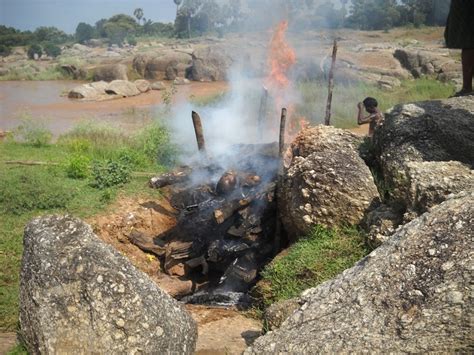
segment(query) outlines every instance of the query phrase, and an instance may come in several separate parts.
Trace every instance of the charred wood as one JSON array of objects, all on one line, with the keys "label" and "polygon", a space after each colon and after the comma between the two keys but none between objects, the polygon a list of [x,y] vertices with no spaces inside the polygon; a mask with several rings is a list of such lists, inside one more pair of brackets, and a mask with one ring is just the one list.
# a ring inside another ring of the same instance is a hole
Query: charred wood
[{"label": "charred wood", "polygon": [[188,180],[191,172],[191,169],[187,167],[183,167],[178,170],[167,173],[162,174],[151,178],[149,182],[150,187],[155,188],[161,188],[166,186],[184,182]]}]

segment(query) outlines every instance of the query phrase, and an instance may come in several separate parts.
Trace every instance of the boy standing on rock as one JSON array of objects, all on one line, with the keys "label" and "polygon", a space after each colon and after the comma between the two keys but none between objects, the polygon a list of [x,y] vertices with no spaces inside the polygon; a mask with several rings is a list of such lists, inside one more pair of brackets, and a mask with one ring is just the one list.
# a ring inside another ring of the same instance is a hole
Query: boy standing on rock
[{"label": "boy standing on rock", "polygon": [[[368,136],[372,137],[374,133],[376,127],[381,125],[383,123],[384,117],[380,110],[378,108],[378,103],[376,99],[371,97],[367,97],[363,102],[358,103],[358,115],[357,119],[358,125],[369,123],[369,129]],[[364,116],[363,110],[364,106],[366,111],[370,115]]]}]

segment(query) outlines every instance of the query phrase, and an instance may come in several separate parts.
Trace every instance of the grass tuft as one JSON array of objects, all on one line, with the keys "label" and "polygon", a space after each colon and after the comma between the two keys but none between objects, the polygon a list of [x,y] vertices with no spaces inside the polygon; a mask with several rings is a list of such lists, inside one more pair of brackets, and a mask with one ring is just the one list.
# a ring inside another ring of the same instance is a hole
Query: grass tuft
[{"label": "grass tuft", "polygon": [[317,225],[308,236],[298,241],[290,247],[284,255],[276,258],[263,270],[259,293],[262,297],[265,307],[275,302],[296,297],[303,291],[309,288],[314,287],[334,277],[368,254],[369,250],[366,246],[362,234],[354,228],[330,229]]}]

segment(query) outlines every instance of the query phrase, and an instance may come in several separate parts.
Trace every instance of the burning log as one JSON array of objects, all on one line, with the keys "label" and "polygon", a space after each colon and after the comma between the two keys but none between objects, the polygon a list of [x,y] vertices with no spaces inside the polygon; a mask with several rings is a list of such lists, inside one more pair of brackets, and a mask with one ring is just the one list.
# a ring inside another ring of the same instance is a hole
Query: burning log
[{"label": "burning log", "polygon": [[226,195],[234,191],[237,185],[237,175],[235,171],[231,170],[226,172],[225,172],[219,180],[216,186],[216,193],[219,195]]},{"label": "burning log", "polygon": [[214,217],[215,221],[217,224],[221,224],[233,215],[237,211],[242,208],[246,207],[250,202],[250,200],[248,199],[242,199],[238,200],[232,200],[226,203],[219,208],[214,210]]},{"label": "burning log", "polygon": [[331,67],[329,73],[328,90],[328,94],[326,110],[325,121],[325,125],[330,125],[332,100],[334,84],[334,71],[336,62],[337,50],[338,49],[336,40],[334,40]]},{"label": "burning log", "polygon": [[267,110],[268,93],[268,89],[265,87],[263,87],[263,93],[262,93],[260,105],[258,117],[258,122],[257,127],[258,131],[257,132],[259,141],[261,141],[263,136],[263,127],[266,116]]},{"label": "burning log", "polygon": [[141,250],[152,253],[160,257],[165,255],[166,249],[162,246],[156,244],[154,238],[145,236],[144,234],[136,230],[132,230],[128,238],[129,238],[130,242],[140,248]]},{"label": "burning log", "polygon": [[201,119],[198,113],[194,111],[192,111],[192,117],[196,138],[199,152],[205,152],[205,142],[201,120]]},{"label": "burning log", "polygon": [[188,179],[191,172],[191,169],[187,167],[183,167],[179,170],[168,173],[165,173],[151,178],[149,182],[149,186],[153,188],[161,188],[166,186],[184,182]]}]

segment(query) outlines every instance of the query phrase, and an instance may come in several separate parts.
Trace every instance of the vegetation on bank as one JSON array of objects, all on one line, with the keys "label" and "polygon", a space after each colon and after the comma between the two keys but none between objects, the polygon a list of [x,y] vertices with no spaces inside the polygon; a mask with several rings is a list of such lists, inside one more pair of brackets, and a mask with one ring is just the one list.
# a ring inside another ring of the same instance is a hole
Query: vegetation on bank
[{"label": "vegetation on bank", "polygon": [[[107,126],[88,123],[80,125],[67,134],[60,137],[56,143],[51,143],[51,134],[44,127],[31,121],[27,121],[15,131],[13,136],[0,143],[1,168],[0,175],[0,260],[0,330],[15,330],[18,317],[18,293],[19,271],[22,252],[22,235],[25,224],[35,216],[54,213],[70,213],[83,218],[93,215],[109,206],[119,195],[144,195],[157,196],[157,192],[146,187],[148,178],[135,175],[136,171],[153,173],[164,170],[167,164],[171,164],[175,156],[175,147],[171,144],[167,130],[159,121],[155,121],[134,134],[128,134],[120,130]],[[5,164],[5,161],[39,161],[46,164],[28,166],[16,164]]]},{"label": "vegetation on bank", "polygon": [[359,260],[368,254],[370,250],[365,243],[363,234],[354,228],[329,229],[317,225],[309,235],[299,240],[266,266],[262,273],[262,278],[257,287],[257,293],[261,296],[264,307],[279,301],[296,297],[303,291],[309,288],[315,287],[325,281],[331,279],[346,269],[351,267]]},{"label": "vegetation on bank", "polygon": [[[379,107],[383,112],[399,103],[438,99],[444,99],[454,94],[455,90],[454,85],[450,83],[446,84],[432,78],[426,78],[411,80],[403,80],[400,87],[395,87],[391,90],[377,88],[376,86],[362,83],[358,83],[336,84],[333,94],[332,115],[332,124],[337,127],[342,128],[351,128],[356,126],[356,105],[368,96],[375,97],[379,103]],[[327,97],[327,84],[319,81],[301,82],[298,87],[301,97],[300,103],[295,106],[295,114],[299,117],[303,117],[308,121],[314,124],[323,122]]]}]

